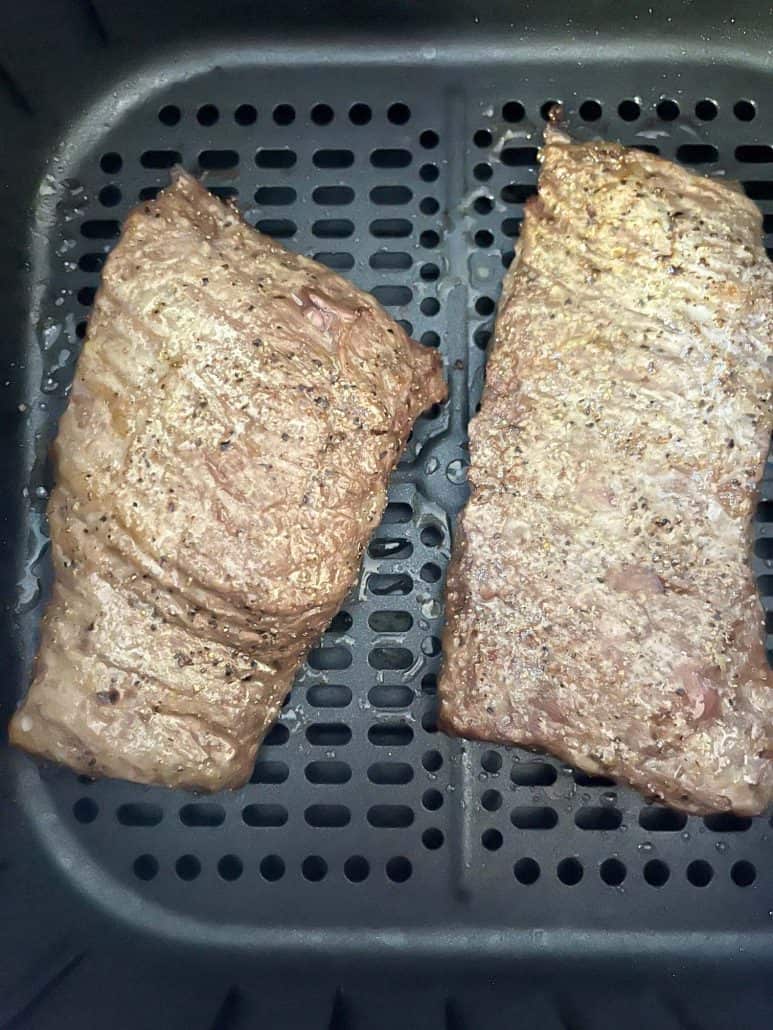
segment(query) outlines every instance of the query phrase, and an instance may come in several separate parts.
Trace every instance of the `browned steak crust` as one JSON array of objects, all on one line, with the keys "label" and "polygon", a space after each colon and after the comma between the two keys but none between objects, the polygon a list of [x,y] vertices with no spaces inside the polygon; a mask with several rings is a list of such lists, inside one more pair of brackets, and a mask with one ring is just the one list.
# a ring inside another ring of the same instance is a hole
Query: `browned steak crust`
[{"label": "browned steak crust", "polygon": [[609,773],[687,810],[761,811],[773,796],[773,700],[748,552],[756,485],[769,443],[770,348],[773,337],[773,270],[761,246],[761,214],[741,193],[717,181],[695,176],[662,159],[612,144],[574,144],[551,128],[542,156],[539,196],[527,210],[518,256],[505,281],[481,412],[471,425],[471,500],[463,516],[448,588],[448,620],[440,694],[444,727],[467,736],[545,749],[592,773]]},{"label": "browned steak crust", "polygon": [[290,253],[253,229],[183,172],[157,200],[133,210],[105,269],[69,405],[56,444],[58,475],[49,510],[55,575],[33,686],[10,726],[13,743],[89,774],[213,790],[247,781],[258,744],[279,711],[300,661],[333,616],[357,573],[361,552],[385,505],[387,480],[418,413],[446,395],[438,356],[411,341],[373,299],[311,260]]}]

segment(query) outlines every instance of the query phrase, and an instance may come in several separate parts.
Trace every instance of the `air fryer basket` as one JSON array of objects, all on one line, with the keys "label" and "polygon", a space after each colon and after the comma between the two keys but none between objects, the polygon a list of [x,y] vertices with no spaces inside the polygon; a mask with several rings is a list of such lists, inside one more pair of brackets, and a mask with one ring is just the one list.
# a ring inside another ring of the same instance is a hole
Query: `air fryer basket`
[{"label": "air fryer basket", "polygon": [[[726,1027],[732,1017],[747,1027],[772,1025],[773,873],[770,819],[689,818],[540,755],[448,739],[434,726],[444,582],[455,516],[466,499],[466,426],[480,399],[486,352],[501,278],[516,245],[525,200],[535,192],[537,150],[548,105],[561,100],[575,136],[615,138],[738,181],[761,206],[773,246],[773,114],[769,12],[739,3],[731,16],[718,4],[567,4],[491,3],[327,5],[168,4],[28,0],[7,13],[0,53],[2,283],[4,300],[0,542],[4,589],[3,724],[26,685],[49,571],[44,514],[51,473],[45,454],[66,396],[103,262],[131,205],[158,192],[175,162],[202,175],[215,193],[234,198],[251,223],[368,288],[426,346],[441,348],[450,381],[450,401],[421,417],[392,482],[386,516],[369,547],[360,581],[307,663],[243,790],[209,797],[74,776],[2,748],[0,1027],[228,1028],[483,1027]],[[773,607],[773,489],[764,484],[755,534],[755,566],[767,607]]]}]

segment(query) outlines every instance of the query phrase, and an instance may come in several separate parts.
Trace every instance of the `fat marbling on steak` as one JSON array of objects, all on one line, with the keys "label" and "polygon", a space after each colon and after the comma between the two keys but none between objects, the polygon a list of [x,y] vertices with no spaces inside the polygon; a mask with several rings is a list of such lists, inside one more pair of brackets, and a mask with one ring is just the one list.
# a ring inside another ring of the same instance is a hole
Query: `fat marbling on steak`
[{"label": "fat marbling on steak", "polygon": [[750,533],[756,486],[768,447],[773,327],[773,269],[761,245],[761,213],[739,191],[715,180],[698,177],[661,158],[608,143],[575,144],[551,127],[542,154],[538,196],[527,208],[517,259],[504,282],[481,412],[471,425],[471,500],[464,513],[449,581],[444,670],[440,685],[443,726],[465,736],[544,749],[594,774],[610,774],[688,811],[760,812],[773,795],[773,691],[761,637],[761,614],[749,565]]},{"label": "fat marbling on steak", "polygon": [[185,173],[156,199],[133,210],[103,273],[69,405],[56,442],[57,484],[49,508],[55,577],[33,684],[10,729],[14,744],[88,774],[211,790],[242,785],[250,775],[258,743],[278,714],[300,661],[331,620],[358,571],[362,550],[385,505],[387,480],[418,413],[446,395],[438,355],[411,341],[374,300],[317,263],[287,251],[255,231]]}]

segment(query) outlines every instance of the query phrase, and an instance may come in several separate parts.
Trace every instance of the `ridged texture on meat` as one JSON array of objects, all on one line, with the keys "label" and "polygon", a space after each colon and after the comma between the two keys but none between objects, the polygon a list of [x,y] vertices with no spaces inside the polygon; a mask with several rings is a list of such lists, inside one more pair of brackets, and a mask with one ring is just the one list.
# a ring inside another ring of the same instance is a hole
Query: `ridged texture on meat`
[{"label": "ridged texture on meat", "polygon": [[449,580],[444,672],[440,684],[443,725],[463,735],[545,749],[590,772],[611,774],[687,810],[761,811],[773,796],[773,699],[771,675],[761,643],[761,615],[749,566],[749,531],[758,479],[768,446],[773,326],[773,272],[761,244],[761,216],[754,205],[729,185],[693,175],[664,160],[611,144],[574,144],[551,128],[542,155],[539,196],[527,209],[517,260],[504,283],[481,412],[471,425],[471,500],[463,516]]},{"label": "ridged texture on meat", "polygon": [[243,784],[251,772],[257,745],[276,717],[303,655],[331,620],[357,573],[363,548],[385,505],[387,479],[421,410],[446,396],[438,355],[412,342],[372,299],[331,272],[260,235],[184,173],[178,173],[169,190],[129,214],[122,238],[107,262],[69,404],[56,444],[57,483],[49,508],[55,575],[33,686],[10,726],[13,743],[87,773],[211,790]]}]

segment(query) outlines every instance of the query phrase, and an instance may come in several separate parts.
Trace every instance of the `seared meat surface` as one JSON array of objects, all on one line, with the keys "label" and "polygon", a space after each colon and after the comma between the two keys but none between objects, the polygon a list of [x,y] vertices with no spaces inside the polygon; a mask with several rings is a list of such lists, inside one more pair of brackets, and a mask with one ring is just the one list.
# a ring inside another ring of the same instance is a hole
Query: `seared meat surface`
[{"label": "seared meat surface", "polygon": [[446,396],[438,355],[412,342],[373,299],[315,262],[289,252],[256,232],[185,173],[180,173],[157,200],[133,210],[104,271],[70,401],[56,444],[57,484],[49,508],[56,585],[44,622],[34,682],[10,729],[14,744],[85,773],[210,790],[241,785],[250,775],[258,743],[275,719],[301,660],[332,618],[357,574],[361,552],[385,505],[387,480],[419,412]]},{"label": "seared meat surface", "polygon": [[544,749],[592,773],[612,775],[688,811],[760,812],[773,796],[773,691],[762,643],[761,614],[749,565],[749,531],[758,479],[768,447],[773,327],[773,269],[761,244],[761,216],[755,205],[728,184],[696,176],[658,157],[606,143],[576,144],[551,127],[542,155],[539,195],[528,208],[516,260],[504,283],[481,411],[471,425],[471,500],[462,518],[449,583],[441,716],[446,729],[468,736]]}]

